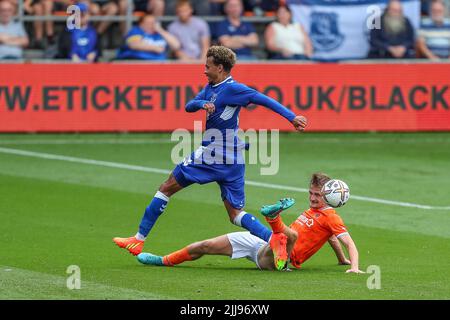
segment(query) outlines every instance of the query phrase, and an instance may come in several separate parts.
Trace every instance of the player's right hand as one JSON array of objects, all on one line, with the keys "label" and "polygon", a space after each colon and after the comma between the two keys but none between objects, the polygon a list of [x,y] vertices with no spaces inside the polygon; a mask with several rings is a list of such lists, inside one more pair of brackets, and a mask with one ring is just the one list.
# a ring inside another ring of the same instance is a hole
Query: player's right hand
[{"label": "player's right hand", "polygon": [[210,114],[214,113],[215,109],[215,105],[213,103],[209,102],[203,105],[203,109],[206,110],[207,113]]},{"label": "player's right hand", "polygon": [[292,120],[291,124],[292,123],[297,131],[303,131],[305,128],[307,124],[307,120],[306,117],[302,116],[297,116]]}]

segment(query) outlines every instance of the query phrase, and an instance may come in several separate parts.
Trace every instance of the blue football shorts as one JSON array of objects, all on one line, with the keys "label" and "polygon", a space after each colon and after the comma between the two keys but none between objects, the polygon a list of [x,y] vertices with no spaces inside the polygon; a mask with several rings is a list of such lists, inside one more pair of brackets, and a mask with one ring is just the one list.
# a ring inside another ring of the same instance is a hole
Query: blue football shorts
[{"label": "blue football shorts", "polygon": [[245,183],[245,164],[216,164],[196,163],[194,160],[194,156],[195,152],[194,152],[182,162],[178,164],[172,172],[176,180],[183,188],[195,183],[204,184],[215,182],[220,186],[222,200],[226,200],[231,204],[233,208],[242,209],[245,204],[245,193],[244,189]]}]

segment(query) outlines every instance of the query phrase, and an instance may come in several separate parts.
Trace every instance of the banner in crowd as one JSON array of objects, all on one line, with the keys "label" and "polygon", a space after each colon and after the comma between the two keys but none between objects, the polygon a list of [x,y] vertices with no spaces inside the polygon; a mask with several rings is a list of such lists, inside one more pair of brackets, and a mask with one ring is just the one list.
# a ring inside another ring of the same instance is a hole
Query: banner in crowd
[{"label": "banner in crowd", "polygon": [[[185,103],[194,97],[206,83],[203,65],[168,64],[0,64],[0,132],[53,132],[136,131],[171,131],[178,128],[194,129],[194,120],[205,121],[205,112],[187,113],[184,109]],[[450,64],[239,64],[232,70],[235,80],[253,87],[277,100],[297,114],[305,115],[309,120],[307,131],[425,131],[450,130]],[[279,129],[285,131],[293,130],[292,126],[286,119],[261,106],[251,105],[241,110],[239,126],[243,129]]]},{"label": "banner in crowd", "polygon": [[[369,49],[369,36],[371,28],[375,28],[380,25],[377,21],[385,8],[388,2],[387,0],[288,0],[287,2],[293,13],[293,20],[300,23],[309,35],[313,44],[314,50],[313,59],[324,61],[331,61],[351,59],[359,59],[367,57]],[[410,21],[416,30],[420,24],[420,0],[401,0],[404,14]]]}]

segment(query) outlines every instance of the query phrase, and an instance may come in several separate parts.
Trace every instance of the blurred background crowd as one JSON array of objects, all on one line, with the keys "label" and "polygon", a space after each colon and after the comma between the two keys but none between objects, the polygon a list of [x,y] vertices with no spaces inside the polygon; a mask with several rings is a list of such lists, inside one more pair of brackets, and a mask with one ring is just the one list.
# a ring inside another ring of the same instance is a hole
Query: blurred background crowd
[{"label": "blurred background crowd", "polygon": [[[179,60],[185,62],[203,62],[210,44],[221,44],[234,50],[240,60],[252,61],[266,59],[307,61],[312,60],[315,48],[302,21],[296,21],[288,4],[281,0],[92,0],[0,0],[0,60],[57,59],[79,62],[89,62],[123,60],[146,60],[150,61]],[[449,0],[421,0],[420,27],[415,27],[404,14],[402,1],[391,0],[382,14],[380,27],[370,30],[368,37],[369,48],[366,58],[375,59],[424,59],[441,60],[450,58],[450,41]],[[72,29],[67,22],[67,17],[74,12],[79,13],[78,26]]]}]

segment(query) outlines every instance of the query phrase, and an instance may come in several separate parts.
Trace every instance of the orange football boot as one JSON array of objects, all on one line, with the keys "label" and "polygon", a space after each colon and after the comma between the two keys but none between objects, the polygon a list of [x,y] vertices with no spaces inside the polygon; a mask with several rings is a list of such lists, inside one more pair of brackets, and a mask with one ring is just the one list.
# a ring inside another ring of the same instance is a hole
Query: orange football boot
[{"label": "orange football boot", "polygon": [[135,255],[135,256],[142,252],[144,244],[144,241],[140,240],[137,240],[135,236],[127,238],[114,237],[113,240],[120,248],[124,248],[128,250],[131,254]]},{"label": "orange football boot", "polygon": [[283,233],[273,233],[270,239],[269,244],[273,252],[274,258],[274,264],[277,270],[281,270],[285,267],[288,258],[286,246],[287,244],[287,236]]}]

